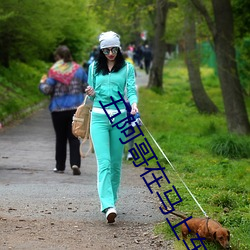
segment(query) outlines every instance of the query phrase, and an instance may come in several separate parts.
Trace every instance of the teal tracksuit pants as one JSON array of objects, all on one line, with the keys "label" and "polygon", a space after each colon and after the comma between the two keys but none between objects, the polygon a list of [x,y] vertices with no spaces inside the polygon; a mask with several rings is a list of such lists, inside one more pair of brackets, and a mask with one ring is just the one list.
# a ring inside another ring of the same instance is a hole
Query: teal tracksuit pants
[{"label": "teal tracksuit pants", "polygon": [[[100,200],[101,204],[101,211],[104,212],[107,208],[111,207],[115,207],[116,202],[118,198],[118,191],[120,184],[121,174],[122,158],[124,146],[119,140],[120,137],[125,142],[126,138],[122,132],[117,127],[113,127],[108,118],[105,114],[96,113],[92,112],[91,117],[91,121],[90,132],[94,147],[97,163],[97,187]],[[126,116],[126,112],[121,114],[114,118],[113,124],[125,118]]]}]

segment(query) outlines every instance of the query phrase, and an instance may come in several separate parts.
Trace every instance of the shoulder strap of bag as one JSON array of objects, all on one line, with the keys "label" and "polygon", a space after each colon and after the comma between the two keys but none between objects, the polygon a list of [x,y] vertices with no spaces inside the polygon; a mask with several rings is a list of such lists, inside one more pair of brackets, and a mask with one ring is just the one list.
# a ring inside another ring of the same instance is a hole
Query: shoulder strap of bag
[{"label": "shoulder strap of bag", "polygon": [[84,97],[83,105],[85,105],[87,100],[88,96],[89,95],[85,94],[85,99]]},{"label": "shoulder strap of bag", "polygon": [[[93,149],[93,145],[92,140],[90,134],[91,133],[86,132],[85,136],[82,140],[80,144],[79,151],[82,158],[88,157],[87,156],[90,152],[94,153]],[[86,153],[85,154],[83,148],[84,144],[89,140],[89,147]],[[89,114],[88,118],[86,131],[89,131],[90,129],[90,116]],[[86,101],[88,97],[87,94],[84,99],[83,105],[86,105]]]},{"label": "shoulder strap of bag", "polygon": [[[84,138],[80,144],[79,150],[80,152],[80,154],[82,158],[86,158],[87,156],[90,152],[94,153],[94,150],[92,140],[90,135],[89,134],[89,139],[86,137]],[[86,153],[85,154],[83,148],[84,144],[89,140],[89,147]],[[90,123],[88,121],[88,127]]]}]

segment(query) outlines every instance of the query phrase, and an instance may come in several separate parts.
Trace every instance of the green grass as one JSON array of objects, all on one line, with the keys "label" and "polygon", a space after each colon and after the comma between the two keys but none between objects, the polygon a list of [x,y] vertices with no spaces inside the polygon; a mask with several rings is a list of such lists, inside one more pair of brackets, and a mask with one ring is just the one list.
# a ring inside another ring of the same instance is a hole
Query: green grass
[{"label": "green grass", "polygon": [[38,87],[39,82],[41,78],[42,74],[46,73],[48,69],[48,65],[42,62],[35,61],[29,65],[19,62],[11,62],[10,68],[7,69],[3,67],[0,67],[0,122],[4,122],[8,116],[12,115],[16,118],[18,118],[23,110],[30,108],[39,103],[46,98],[39,92]]},{"label": "green grass", "polygon": [[[140,102],[139,107],[143,122],[152,134],[176,170],[175,172],[150,138],[145,129],[145,136],[153,147],[161,165],[166,168],[166,173],[172,184],[162,181],[160,187],[153,183],[153,187],[162,194],[174,185],[179,193],[183,201],[175,206],[175,209],[194,217],[201,217],[204,215],[179,179],[182,178],[202,207],[211,218],[218,221],[231,231],[231,245],[233,250],[250,249],[249,233],[250,229],[249,198],[250,146],[250,137],[244,136],[231,135],[227,131],[226,121],[219,83],[211,68],[201,68],[203,83],[208,94],[221,112],[216,115],[201,115],[197,110],[194,104],[189,86],[186,68],[182,61],[175,60],[169,62],[164,71],[164,92],[160,93],[144,88],[139,89]],[[163,235],[168,239],[176,239],[174,234],[165,220],[166,215],[162,215],[163,222],[155,227],[155,232]],[[187,249],[182,242],[175,240],[175,250]],[[220,249],[215,243],[206,243],[207,249]],[[179,200],[173,191],[168,194],[172,202]],[[150,160],[150,168],[155,165],[153,160]],[[181,220],[177,218],[172,224],[176,224]],[[250,101],[246,100],[248,109],[250,108]],[[155,199],[159,199],[155,193]]]}]

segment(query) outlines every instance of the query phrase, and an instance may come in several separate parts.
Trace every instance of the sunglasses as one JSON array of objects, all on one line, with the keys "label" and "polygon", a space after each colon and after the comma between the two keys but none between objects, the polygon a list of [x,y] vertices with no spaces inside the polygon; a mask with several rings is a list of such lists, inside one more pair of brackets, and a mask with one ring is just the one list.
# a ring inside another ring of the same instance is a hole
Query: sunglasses
[{"label": "sunglasses", "polygon": [[110,49],[106,48],[102,49],[104,55],[109,55],[109,54],[111,50],[112,54],[117,54],[118,50],[118,47],[114,47]]}]

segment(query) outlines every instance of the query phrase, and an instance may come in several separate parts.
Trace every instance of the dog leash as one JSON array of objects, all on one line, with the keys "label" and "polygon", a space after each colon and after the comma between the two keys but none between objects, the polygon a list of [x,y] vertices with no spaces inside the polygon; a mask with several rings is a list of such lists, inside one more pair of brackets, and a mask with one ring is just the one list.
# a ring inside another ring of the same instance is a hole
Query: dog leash
[{"label": "dog leash", "polygon": [[205,217],[209,218],[209,217],[203,209],[199,203],[196,199],[194,195],[193,195],[191,191],[185,183],[178,173],[176,169],[167,157],[161,148],[152,135],[145,125],[142,121],[141,118],[138,118],[140,121],[144,126],[146,130],[158,148],[169,164],[175,172],[185,187],[189,193],[200,209],[205,216]]}]

